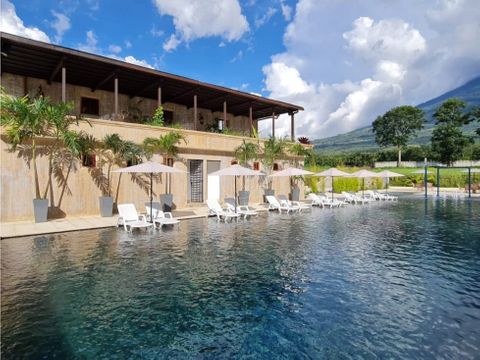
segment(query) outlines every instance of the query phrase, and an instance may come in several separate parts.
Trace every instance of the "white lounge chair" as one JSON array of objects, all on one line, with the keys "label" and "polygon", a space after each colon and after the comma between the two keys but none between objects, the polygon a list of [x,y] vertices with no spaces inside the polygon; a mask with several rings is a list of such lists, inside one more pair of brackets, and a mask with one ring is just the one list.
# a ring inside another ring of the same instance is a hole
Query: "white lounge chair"
[{"label": "white lounge chair", "polygon": [[311,193],[307,195],[307,199],[311,201],[311,205],[314,206],[318,206],[323,208],[325,206],[323,201],[318,195],[314,193]]},{"label": "white lounge chair", "polygon": [[146,203],[145,206],[148,220],[152,213],[153,223],[156,228],[160,228],[164,225],[173,225],[181,223],[178,219],[174,218],[171,212],[163,212],[161,209],[161,204],[157,202],[152,202],[152,208],[150,208],[150,203]]},{"label": "white lounge chair", "polygon": [[235,204],[235,199],[233,198],[225,198],[225,203],[230,211],[235,213],[235,209],[236,209],[236,213],[243,215],[245,219],[249,216],[254,216],[258,215],[258,212],[254,210],[250,209],[248,205],[241,205]]},{"label": "white lounge chair", "polygon": [[207,205],[211,214],[217,216],[218,220],[225,220],[237,218],[241,215],[238,213],[233,212],[227,208],[223,208],[220,204],[217,199],[207,199]]},{"label": "white lounge chair", "polygon": [[377,191],[374,192],[380,196],[383,196],[384,198],[384,200],[392,200],[390,201],[398,200],[398,196],[396,196],[384,193],[381,193]]},{"label": "white lounge chair", "polygon": [[294,201],[288,200],[287,196],[283,195],[279,195],[277,199],[281,201],[279,202],[285,202],[290,206],[298,206],[299,208],[299,212],[301,212],[303,210],[311,210],[312,208],[312,204],[302,203],[298,201]]},{"label": "white lounge chair", "polygon": [[318,195],[321,200],[324,204],[325,206],[329,206],[330,208],[334,207],[338,207],[346,205],[348,203],[342,200],[342,201],[339,200],[334,198],[334,199],[326,195]]},{"label": "white lounge chair", "polygon": [[145,215],[140,215],[138,214],[134,204],[119,204],[118,206],[119,216],[117,222],[117,227],[123,225],[126,232],[132,232],[133,228],[149,228],[155,226],[151,223],[147,222]]},{"label": "white lounge chair", "polygon": [[298,206],[289,204],[288,202],[282,201],[278,201],[276,197],[271,195],[267,195],[266,198],[269,204],[268,210],[277,210],[281,213],[282,211],[286,211],[288,214],[291,210],[292,212],[296,211],[300,211],[300,209]]},{"label": "white lounge chair", "polygon": [[348,192],[344,191],[343,190],[342,194],[344,197],[344,201],[351,204],[357,204],[357,202],[359,202],[358,198],[354,195]]}]

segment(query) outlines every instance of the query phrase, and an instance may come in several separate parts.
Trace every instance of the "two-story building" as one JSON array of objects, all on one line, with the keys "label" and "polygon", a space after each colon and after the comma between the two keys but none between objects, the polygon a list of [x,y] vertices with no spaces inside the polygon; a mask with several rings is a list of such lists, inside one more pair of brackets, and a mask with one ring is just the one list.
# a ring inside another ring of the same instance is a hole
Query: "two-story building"
[{"label": "two-story building", "polygon": [[[107,134],[117,133],[124,139],[140,144],[147,137],[157,137],[173,129],[168,126],[175,125],[188,141],[179,144],[180,153],[173,166],[183,169],[186,173],[173,175],[172,191],[176,208],[202,203],[209,197],[222,198],[233,193],[233,179],[211,177],[207,174],[232,164],[234,151],[244,141],[257,141],[261,144],[263,140],[252,138],[252,132],[258,128],[258,121],[270,121],[275,134],[275,120],[282,114],[289,114],[291,118],[291,140],[295,141],[294,126],[295,113],[303,109],[299,106],[219,86],[93,54],[2,33],[1,38],[1,84],[8,94],[17,96],[32,95],[42,95],[57,101],[74,102],[74,114],[82,117],[79,128],[100,140]],[[0,143],[1,159],[1,222],[33,218],[32,201],[34,197],[33,178],[28,159],[11,150],[3,129]],[[96,173],[90,167],[95,165],[95,161],[87,164],[78,163],[65,180],[54,179],[48,193],[53,216],[74,216],[99,214],[98,198],[102,193],[92,174]],[[120,202],[135,202],[140,209],[147,198],[147,191],[129,176],[113,176],[116,200]],[[250,202],[262,202],[264,178],[247,179],[247,189],[251,191]],[[143,124],[159,106],[163,106],[165,127],[157,127]],[[47,184],[48,164],[46,157],[39,157],[38,162],[41,184]],[[289,194],[289,179],[274,179],[274,187],[277,194]],[[161,177],[155,181],[154,190],[156,198],[165,191],[165,179]],[[260,160],[252,166],[262,170]],[[153,160],[162,161],[161,156],[155,156]],[[286,164],[278,163],[279,169]]]}]

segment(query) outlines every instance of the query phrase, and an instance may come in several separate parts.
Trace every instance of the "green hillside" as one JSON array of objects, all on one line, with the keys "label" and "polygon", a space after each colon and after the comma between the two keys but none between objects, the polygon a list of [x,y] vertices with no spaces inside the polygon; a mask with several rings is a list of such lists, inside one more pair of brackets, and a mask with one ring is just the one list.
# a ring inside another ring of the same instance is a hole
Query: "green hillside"
[{"label": "green hillside", "polygon": [[[440,96],[419,105],[417,106],[426,112],[427,124],[425,124],[425,128],[418,132],[417,136],[411,141],[411,144],[423,145],[429,142],[434,125],[432,116],[435,111],[446,99],[455,97],[467,102],[469,106],[480,106],[480,76],[459,87]],[[324,152],[341,152],[379,149],[375,142],[371,126],[368,126],[346,133],[327,138],[314,140],[315,149]],[[473,135],[474,131],[478,126],[478,124],[470,124],[465,127],[465,131]]]}]

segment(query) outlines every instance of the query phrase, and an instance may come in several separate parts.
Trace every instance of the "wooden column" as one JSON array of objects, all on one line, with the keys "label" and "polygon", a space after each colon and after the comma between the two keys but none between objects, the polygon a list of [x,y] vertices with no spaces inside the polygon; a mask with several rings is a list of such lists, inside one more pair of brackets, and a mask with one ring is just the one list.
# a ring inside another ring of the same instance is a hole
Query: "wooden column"
[{"label": "wooden column", "polygon": [[119,108],[118,97],[118,77],[115,77],[114,80],[114,119],[117,119],[118,115]]},{"label": "wooden column", "polygon": [[251,105],[249,108],[249,125],[250,131],[249,129],[250,137],[252,137],[253,131],[253,110]]},{"label": "wooden column", "polygon": [[161,107],[162,105],[162,91],[161,87],[158,87],[157,92],[157,107]]},{"label": "wooden column", "polygon": [[197,105],[197,95],[194,95],[194,130],[197,130],[198,112]]},{"label": "wooden column", "polygon": [[223,105],[223,113],[224,127],[226,128],[228,127],[227,120],[227,104],[226,100],[224,100]]},{"label": "wooden column", "polygon": [[66,102],[66,68],[64,67],[62,67],[62,81],[61,79],[62,93],[61,91],[62,102]]},{"label": "wooden column", "polygon": [[272,137],[275,137],[275,112],[273,112],[272,115]]},{"label": "wooden column", "polygon": [[294,118],[294,113],[292,113],[294,112],[290,113],[291,121],[291,141],[294,142],[295,142],[295,135]]}]

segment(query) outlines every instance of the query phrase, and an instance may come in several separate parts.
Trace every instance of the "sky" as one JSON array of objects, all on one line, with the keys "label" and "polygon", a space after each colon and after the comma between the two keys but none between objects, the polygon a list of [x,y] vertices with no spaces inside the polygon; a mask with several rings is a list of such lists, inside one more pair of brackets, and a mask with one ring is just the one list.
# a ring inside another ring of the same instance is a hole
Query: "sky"
[{"label": "sky", "polygon": [[[138,1],[88,0],[35,0],[23,1],[1,0],[1,30],[26,37],[116,58],[121,60],[303,106],[306,110],[296,115],[296,135],[316,139],[335,135],[369,125],[377,117],[393,107],[406,104],[416,105],[442,94],[480,75],[480,0],[214,0],[160,0]],[[277,119],[276,135],[289,135],[291,122],[286,116]],[[271,121],[262,121],[259,126],[263,137],[271,133]]]}]

